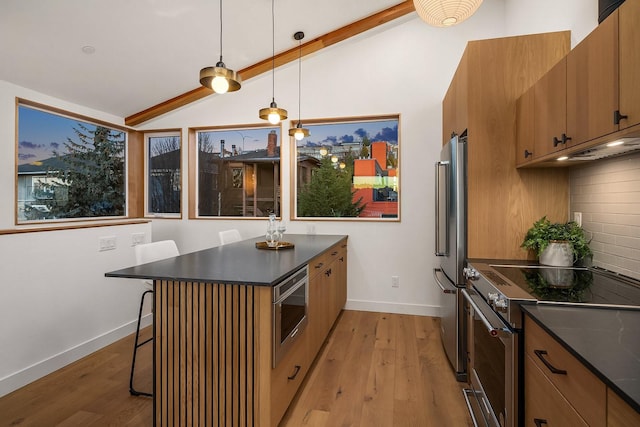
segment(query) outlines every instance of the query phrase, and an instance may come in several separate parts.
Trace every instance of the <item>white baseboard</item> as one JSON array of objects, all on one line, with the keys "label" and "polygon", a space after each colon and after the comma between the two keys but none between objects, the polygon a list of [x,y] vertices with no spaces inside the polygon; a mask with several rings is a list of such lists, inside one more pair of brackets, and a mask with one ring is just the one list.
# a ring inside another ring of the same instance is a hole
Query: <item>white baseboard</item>
[{"label": "white baseboard", "polygon": [[[57,354],[0,379],[0,397],[8,394],[65,366],[82,358],[106,346],[135,332],[136,324],[137,320],[130,322],[60,353]],[[141,327],[145,327],[151,324],[152,318],[151,314],[142,317]]]},{"label": "white baseboard", "polygon": [[421,304],[393,303],[376,301],[356,300],[348,300],[344,308],[349,310],[364,311],[381,312],[386,313],[405,314],[436,317],[440,317],[440,307]]}]

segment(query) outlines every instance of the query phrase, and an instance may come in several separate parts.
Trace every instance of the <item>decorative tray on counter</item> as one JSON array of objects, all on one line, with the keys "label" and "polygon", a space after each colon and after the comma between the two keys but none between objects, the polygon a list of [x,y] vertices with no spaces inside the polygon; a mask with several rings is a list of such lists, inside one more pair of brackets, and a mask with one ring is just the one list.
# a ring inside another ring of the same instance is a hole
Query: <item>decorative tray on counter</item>
[{"label": "decorative tray on counter", "polygon": [[280,242],[275,246],[270,247],[265,240],[260,242],[256,242],[256,248],[261,249],[273,250],[284,249],[290,249],[295,247],[296,246],[292,243],[286,242]]}]

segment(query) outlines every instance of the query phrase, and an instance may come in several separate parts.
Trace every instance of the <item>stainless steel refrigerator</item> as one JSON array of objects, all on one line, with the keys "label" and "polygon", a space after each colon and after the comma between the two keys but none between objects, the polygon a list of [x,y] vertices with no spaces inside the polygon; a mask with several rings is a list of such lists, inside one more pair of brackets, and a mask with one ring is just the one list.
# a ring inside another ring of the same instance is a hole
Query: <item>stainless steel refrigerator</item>
[{"label": "stainless steel refrigerator", "polygon": [[454,135],[442,149],[439,160],[435,166],[435,253],[439,260],[439,267],[434,269],[434,278],[441,291],[441,335],[444,348],[453,368],[458,381],[467,381],[466,358],[466,325],[464,313],[464,299],[460,291],[466,286],[463,271],[466,258],[466,157],[467,149],[466,136],[460,137]]}]

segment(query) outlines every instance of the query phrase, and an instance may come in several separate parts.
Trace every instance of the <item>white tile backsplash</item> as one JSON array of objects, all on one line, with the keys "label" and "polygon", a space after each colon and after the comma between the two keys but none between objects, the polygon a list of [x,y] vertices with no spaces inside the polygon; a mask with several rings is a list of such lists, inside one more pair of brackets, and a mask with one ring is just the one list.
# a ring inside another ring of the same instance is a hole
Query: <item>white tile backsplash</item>
[{"label": "white tile backsplash", "polygon": [[570,193],[570,217],[573,218],[573,212],[582,212],[583,226],[587,233],[587,237],[593,238],[590,246],[594,253],[593,264],[597,266],[629,276],[640,279],[640,152],[620,157],[595,162],[573,167],[570,173],[571,188]]}]

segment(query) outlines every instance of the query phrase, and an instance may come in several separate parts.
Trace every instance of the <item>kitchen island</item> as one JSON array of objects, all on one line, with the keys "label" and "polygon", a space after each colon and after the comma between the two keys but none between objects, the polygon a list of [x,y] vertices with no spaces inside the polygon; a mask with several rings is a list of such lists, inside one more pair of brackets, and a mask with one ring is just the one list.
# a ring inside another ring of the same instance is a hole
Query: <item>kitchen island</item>
[{"label": "kitchen island", "polygon": [[[154,425],[224,426],[277,426],[304,377],[319,348],[318,343],[324,340],[346,300],[346,257],[347,235],[285,235],[283,240],[294,244],[294,249],[256,249],[256,243],[264,239],[256,238],[186,254],[177,257],[106,273],[107,277],[154,279]],[[272,288],[286,277],[308,265],[308,325],[296,338],[285,356],[273,367],[273,339],[274,321]]]}]

